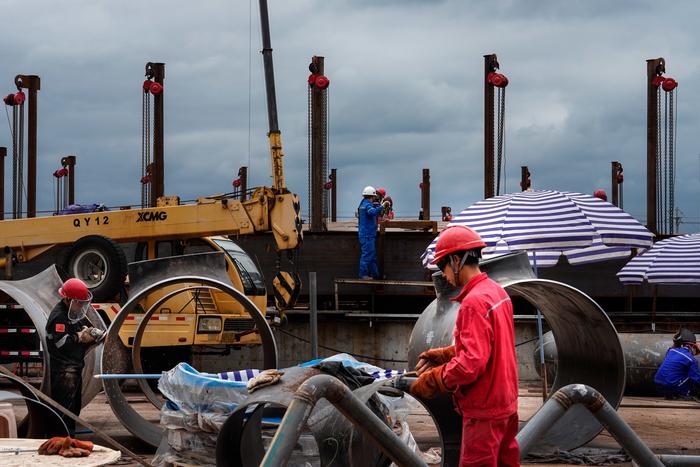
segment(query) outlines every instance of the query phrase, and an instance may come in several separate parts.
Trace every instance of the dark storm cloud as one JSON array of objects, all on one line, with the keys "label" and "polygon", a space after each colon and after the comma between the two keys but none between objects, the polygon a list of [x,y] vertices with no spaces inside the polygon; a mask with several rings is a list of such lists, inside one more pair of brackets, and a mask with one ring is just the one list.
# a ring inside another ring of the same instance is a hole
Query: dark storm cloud
[{"label": "dark storm cloud", "polygon": [[[421,168],[431,168],[433,211],[446,204],[458,210],[478,200],[482,194],[483,112],[482,82],[483,54],[496,52],[510,84],[507,90],[507,190],[516,191],[521,165],[530,166],[535,187],[590,192],[599,187],[609,188],[610,160],[620,160],[625,166],[625,207],[640,218],[644,217],[645,158],[645,58],[665,56],[669,75],[679,80],[677,200],[686,217],[685,230],[698,230],[700,182],[698,119],[697,3],[693,2],[513,1],[269,1],[280,124],[284,141],[287,184],[304,196],[307,184],[307,65],[312,54],[325,55],[330,86],[330,166],[339,168],[340,214],[351,217],[364,184],[385,185],[394,197],[400,215],[415,216],[419,208]],[[139,201],[141,96],[139,92],[146,60],[166,62],[166,192],[188,198],[228,191],[239,166],[250,163],[252,184],[270,183],[257,1],[160,2],[34,1],[34,15],[17,15],[0,30],[3,46],[0,78],[9,93],[15,73],[40,74],[39,210],[52,208],[52,175],[62,154],[78,154],[78,200],[120,205]],[[19,11],[27,5],[15,1],[6,11]],[[0,144],[9,145],[8,131],[0,132]]]}]

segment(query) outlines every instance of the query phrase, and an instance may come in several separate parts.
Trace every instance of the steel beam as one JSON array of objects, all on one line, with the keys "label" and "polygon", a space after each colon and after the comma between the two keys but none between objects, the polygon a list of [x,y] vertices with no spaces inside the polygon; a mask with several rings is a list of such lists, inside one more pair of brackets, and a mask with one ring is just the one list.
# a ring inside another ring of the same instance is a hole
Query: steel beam
[{"label": "steel beam", "polygon": [[648,59],[647,61],[647,227],[651,232],[658,233],[657,218],[657,155],[659,140],[658,142],[657,128],[659,119],[658,110],[658,102],[657,91],[658,87],[654,86],[652,82],[656,76],[663,74],[665,71],[665,61],[662,57],[655,59]]},{"label": "steel beam", "polygon": [[75,203],[75,174],[76,156],[72,155],[70,156],[66,156],[61,159],[61,164],[68,168],[68,196],[67,203],[69,206]]},{"label": "steel beam", "polygon": [[149,62],[146,65],[146,75],[152,77],[153,81],[163,86],[162,91],[154,95],[153,126],[153,176],[152,181],[150,206],[154,208],[157,204],[157,199],[164,195],[164,176],[165,172],[164,159],[164,93],[165,63]]},{"label": "steel beam", "polygon": [[[311,154],[309,171],[310,183],[309,201],[311,206],[310,225],[311,231],[319,232],[325,230],[324,205],[325,194],[324,187],[326,177],[324,159],[326,155],[324,149],[324,138],[325,128],[323,95],[324,91],[317,86],[311,86],[311,113],[310,117],[311,129],[311,145],[310,150]],[[324,56],[313,56],[310,68],[314,68],[315,74],[324,75]]]},{"label": "steel beam", "polygon": [[484,199],[494,197],[495,174],[494,163],[495,156],[494,135],[494,86],[488,82],[488,77],[489,73],[495,72],[499,67],[496,54],[484,55]]},{"label": "steel beam", "polygon": [[[36,217],[36,191],[37,169],[37,135],[38,131],[37,126],[37,94],[40,89],[40,80],[39,76],[33,75],[16,75],[15,82],[18,88],[24,88],[28,90],[28,113],[27,122],[28,126],[27,141],[27,156],[28,160],[27,165],[27,217]],[[17,195],[22,197],[22,192]]]},{"label": "steel beam", "polygon": [[430,171],[427,167],[422,170],[421,197],[421,206],[422,220],[430,220]]},{"label": "steel beam", "polygon": [[5,186],[4,182],[5,178],[5,162],[7,154],[7,147],[0,147],[0,220],[4,220],[5,208]]}]

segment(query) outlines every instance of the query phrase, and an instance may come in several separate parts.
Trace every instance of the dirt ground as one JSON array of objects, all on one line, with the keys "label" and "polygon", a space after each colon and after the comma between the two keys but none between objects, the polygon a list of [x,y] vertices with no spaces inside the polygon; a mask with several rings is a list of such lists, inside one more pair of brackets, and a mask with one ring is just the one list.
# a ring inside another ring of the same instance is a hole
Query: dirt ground
[{"label": "dirt ground", "polygon": [[[694,402],[666,401],[657,398],[637,397],[625,397],[618,412],[655,453],[700,454],[700,442],[696,428],[700,405]],[[81,416],[147,460],[153,455],[154,449],[132,436],[119,422],[114,415],[103,394],[99,394],[82,412]],[[429,415],[423,410],[415,409],[409,419],[410,430],[421,448],[439,445],[437,433]],[[523,388],[520,393],[519,414],[522,422],[528,420],[542,404],[541,395],[531,388]],[[135,393],[127,398],[136,410],[150,420],[158,421],[159,412],[141,395]],[[620,449],[618,443],[604,430],[586,448],[616,451]],[[129,466],[138,464],[124,455],[116,465]],[[93,434],[80,435],[102,445],[106,444]],[[17,416],[23,416],[26,410],[21,402],[15,408]],[[631,462],[614,464],[620,466],[632,466]],[[547,463],[547,465],[576,465]]]}]

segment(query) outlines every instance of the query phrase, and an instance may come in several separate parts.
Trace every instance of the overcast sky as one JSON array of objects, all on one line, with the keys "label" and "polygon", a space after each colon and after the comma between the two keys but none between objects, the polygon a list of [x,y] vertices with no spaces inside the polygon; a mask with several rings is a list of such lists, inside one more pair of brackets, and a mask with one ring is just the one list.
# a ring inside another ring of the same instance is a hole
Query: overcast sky
[{"label": "overcast sky", "polygon": [[[645,59],[663,56],[667,63],[667,75],[679,80],[676,203],[685,215],[684,231],[700,231],[700,137],[698,115],[700,72],[698,19],[700,6],[697,1],[473,1],[269,0],[280,126],[282,133],[288,187],[302,196],[306,213],[307,169],[307,67],[312,55],[324,55],[330,86],[330,166],[339,169],[340,216],[352,216],[364,185],[386,186],[400,216],[416,217],[419,209],[421,168],[431,168],[432,211],[449,204],[455,212],[480,199],[483,193],[483,54],[497,52],[503,73],[508,76],[506,122],[507,144],[507,191],[518,191],[521,164],[530,166],[534,187],[592,193],[597,187],[609,190],[610,160],[621,160],[625,169],[625,208],[644,223],[646,127]],[[178,194],[183,199],[229,191],[239,166],[250,164],[251,185],[271,183],[257,1],[48,1],[5,1],[0,54],[0,93],[13,92],[13,77],[19,73],[40,75],[39,117],[38,210],[51,210],[54,204],[52,175],[62,155],[77,154],[77,200],[82,203],[135,204],[140,200],[141,85],[146,61],[166,62],[165,120],[166,194]],[[0,132],[0,144],[10,146],[9,129]],[[7,189],[6,210],[12,207]]]}]

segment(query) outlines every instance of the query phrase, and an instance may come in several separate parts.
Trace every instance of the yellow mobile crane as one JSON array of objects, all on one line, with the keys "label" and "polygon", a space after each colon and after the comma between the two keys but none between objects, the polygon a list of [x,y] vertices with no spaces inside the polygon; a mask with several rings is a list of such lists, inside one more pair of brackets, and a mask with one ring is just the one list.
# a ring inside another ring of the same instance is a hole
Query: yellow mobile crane
[{"label": "yellow mobile crane", "polygon": [[[300,247],[302,240],[299,197],[287,189],[284,178],[281,136],[278,124],[268,14],[265,0],[260,0],[264,63],[273,183],[271,187],[256,187],[248,199],[242,201],[225,195],[216,195],[197,199],[194,204],[180,204],[178,197],[160,197],[154,207],[0,221],[0,246],[4,246],[5,257],[0,257],[0,266],[10,270],[12,265],[31,261],[53,249],[62,248],[57,264],[65,276],[79,278],[85,281],[93,292],[95,307],[111,320],[119,310],[119,304],[113,302],[125,285],[127,259],[124,250],[135,246],[136,254],[132,260],[145,259],[206,251],[224,251],[231,284],[246,294],[264,313],[267,299],[264,282],[253,261],[229,237],[272,231],[278,252],[295,250]],[[228,321],[247,320],[241,306],[223,294],[215,292],[194,292],[163,304],[163,312],[151,319],[164,321],[146,332],[143,343],[146,347],[207,344],[258,344],[257,333],[247,330],[238,333],[240,326],[228,325]],[[292,305],[299,288],[298,275],[284,271],[277,274],[274,283],[279,290],[274,295],[288,307]],[[121,336],[124,343],[130,346],[133,332],[126,325]],[[178,316],[168,320],[166,314],[177,311]]]}]

